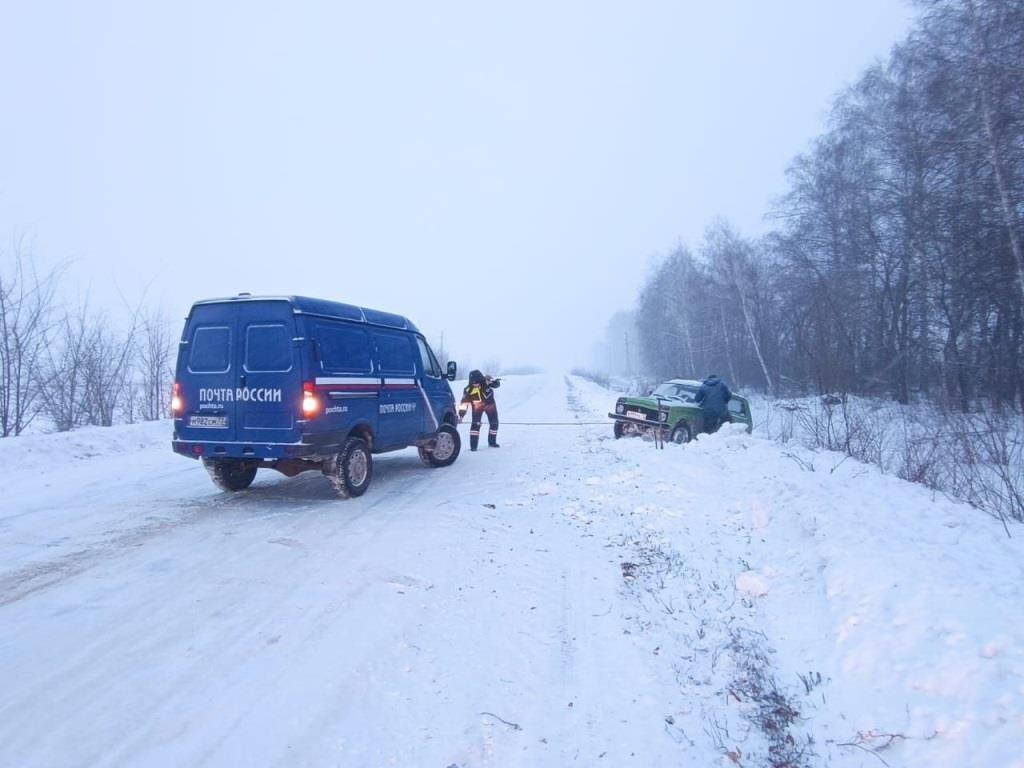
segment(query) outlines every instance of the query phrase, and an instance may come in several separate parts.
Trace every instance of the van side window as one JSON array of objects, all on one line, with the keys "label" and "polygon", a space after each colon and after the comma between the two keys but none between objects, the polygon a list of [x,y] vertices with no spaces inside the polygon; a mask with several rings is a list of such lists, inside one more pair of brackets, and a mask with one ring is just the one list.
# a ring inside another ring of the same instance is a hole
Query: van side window
[{"label": "van side window", "polygon": [[246,331],[245,370],[252,372],[286,372],[292,368],[292,345],[290,337],[284,325],[280,324],[249,325]]},{"label": "van side window", "polygon": [[741,401],[735,399],[731,399],[727,405],[729,412],[740,415],[744,415],[744,410],[743,405]]},{"label": "van side window", "polygon": [[417,336],[417,342],[419,349],[422,367],[423,372],[427,375],[437,378],[441,377],[440,367],[425,341]]},{"label": "van side window", "polygon": [[410,337],[404,334],[394,334],[375,331],[374,336],[382,374],[402,375],[411,376],[415,375],[415,369],[413,351],[410,341]]},{"label": "van side window", "polygon": [[222,326],[206,326],[197,328],[194,332],[192,337],[189,361],[189,371],[197,373],[224,373],[230,370],[231,335],[230,328]]},{"label": "van side window", "polygon": [[323,370],[332,372],[368,374],[373,372],[371,351],[369,335],[364,329],[348,325],[319,323],[315,327],[315,337],[320,357],[321,366]]}]

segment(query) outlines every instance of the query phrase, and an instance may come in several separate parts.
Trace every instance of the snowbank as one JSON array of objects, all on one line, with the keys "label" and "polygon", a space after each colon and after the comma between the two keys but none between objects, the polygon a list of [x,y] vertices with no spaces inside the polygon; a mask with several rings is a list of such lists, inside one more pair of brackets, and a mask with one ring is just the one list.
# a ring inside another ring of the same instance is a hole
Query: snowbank
[{"label": "snowbank", "polygon": [[0,439],[0,465],[22,470],[52,466],[56,463],[77,462],[84,460],[125,456],[141,450],[160,448],[169,449],[173,427],[170,419],[157,421],[107,427],[82,427],[69,432],[37,433],[27,433],[20,436]]},{"label": "snowbank", "polygon": [[[645,515],[647,528],[664,537],[681,556],[707,561],[704,571],[725,570],[750,612],[731,623],[765,634],[778,680],[800,703],[804,736],[813,739],[813,752],[837,765],[860,765],[866,750],[874,751],[891,765],[964,766],[1024,766],[1024,536],[1008,539],[999,524],[976,510],[837,454],[813,452],[728,429],[685,446],[656,451],[651,444],[636,440],[612,443],[612,450],[622,463],[635,467],[635,484],[647,490],[642,499],[664,512]],[[595,411],[608,394],[592,390]]]}]

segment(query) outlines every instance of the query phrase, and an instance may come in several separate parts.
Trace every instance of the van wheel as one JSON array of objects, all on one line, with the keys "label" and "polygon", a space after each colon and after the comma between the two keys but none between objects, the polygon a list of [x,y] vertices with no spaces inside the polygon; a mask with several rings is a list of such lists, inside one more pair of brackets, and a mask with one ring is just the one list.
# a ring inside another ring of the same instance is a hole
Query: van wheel
[{"label": "van wheel", "polygon": [[621,439],[624,435],[624,424],[619,421],[614,421],[613,431],[615,439]]},{"label": "van wheel", "polygon": [[671,434],[671,441],[676,444],[685,444],[691,441],[691,432],[689,426],[685,421],[681,421],[676,427]]},{"label": "van wheel", "polygon": [[253,463],[239,460],[219,459],[203,459],[203,463],[215,485],[225,492],[235,492],[243,490],[249,487],[255,478],[257,471],[257,466]]},{"label": "van wheel", "polygon": [[370,485],[373,471],[372,456],[367,442],[361,438],[349,437],[344,443],[337,456],[325,464],[323,472],[330,481],[339,498],[345,499],[363,495]]},{"label": "van wheel", "polygon": [[461,439],[457,430],[452,425],[444,424],[439,428],[433,443],[433,447],[429,449],[420,447],[419,452],[421,460],[428,466],[437,468],[449,466],[454,463],[460,454],[461,446]]}]

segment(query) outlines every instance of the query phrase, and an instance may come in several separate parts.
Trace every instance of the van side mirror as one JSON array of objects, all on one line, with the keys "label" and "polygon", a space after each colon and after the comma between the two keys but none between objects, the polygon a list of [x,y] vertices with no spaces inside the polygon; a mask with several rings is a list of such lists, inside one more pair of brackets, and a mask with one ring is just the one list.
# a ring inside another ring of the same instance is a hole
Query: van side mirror
[{"label": "van side mirror", "polygon": [[457,377],[457,363],[453,361],[449,361],[447,365],[447,379],[450,381],[454,381]]}]

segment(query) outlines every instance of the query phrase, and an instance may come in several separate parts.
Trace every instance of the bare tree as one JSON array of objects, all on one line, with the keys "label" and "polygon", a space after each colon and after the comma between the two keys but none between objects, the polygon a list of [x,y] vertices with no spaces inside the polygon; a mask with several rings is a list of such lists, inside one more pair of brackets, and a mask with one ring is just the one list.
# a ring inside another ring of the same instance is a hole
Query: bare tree
[{"label": "bare tree", "polygon": [[68,431],[83,424],[83,397],[85,389],[85,365],[88,354],[92,331],[89,320],[89,306],[86,301],[74,311],[65,310],[53,329],[40,370],[40,390],[44,411],[58,431]]},{"label": "bare tree", "polygon": [[37,416],[41,407],[39,380],[39,368],[45,348],[52,303],[58,280],[58,274],[55,270],[41,276],[37,273],[31,255],[26,253],[21,241],[16,241],[12,249],[11,267],[6,274],[0,271],[0,438],[21,434]]},{"label": "bare tree", "polygon": [[[777,227],[760,243],[750,243],[721,223],[712,227],[696,256],[679,247],[654,269],[640,292],[636,317],[647,369],[660,376],[711,370],[727,371],[736,386],[833,395],[783,426],[787,435],[799,427],[813,446],[839,450],[973,503],[1006,520],[1024,520],[1024,264],[1024,0],[916,0],[922,10],[915,28],[884,62],[870,68],[834,102],[827,130],[789,167],[787,190],[773,208]],[[857,406],[846,395],[887,396],[916,408],[889,411]],[[918,422],[907,413],[947,413]]]},{"label": "bare tree", "polygon": [[120,334],[113,328],[105,315],[98,314],[92,318],[87,339],[87,349],[82,369],[85,389],[83,404],[83,412],[89,425],[111,426],[129,386],[131,365],[135,351],[138,324],[137,315],[133,317],[126,330]]},{"label": "bare tree", "polygon": [[[1004,115],[998,115],[995,103],[999,96],[998,80],[1009,80],[1012,88],[1021,89],[1020,66],[1022,57],[1019,48],[1011,62],[997,62],[993,49],[993,38],[1000,44],[1020,45],[1021,11],[1017,7],[1015,16],[998,2],[977,3],[973,0],[965,0],[963,5],[969,22],[970,58],[971,68],[975,81],[979,117],[983,128],[985,146],[998,192],[999,210],[1015,264],[1018,289],[1024,302],[1024,252],[1021,245],[1020,224],[1018,216],[1021,200],[1011,189],[1011,171],[1003,150],[1007,142],[1020,142],[1019,116],[1009,125],[1017,124],[1017,135],[1004,136],[1008,131],[999,128],[1006,125]],[[1006,41],[1006,29],[1016,33],[1016,40]]]},{"label": "bare tree", "polygon": [[773,378],[766,361],[761,342],[762,331],[755,315],[755,306],[758,302],[758,290],[759,276],[752,245],[741,238],[724,222],[717,222],[706,235],[705,257],[717,270],[729,293],[734,298],[742,317],[747,336],[763,376],[766,390],[770,395],[775,393]]},{"label": "bare tree", "polygon": [[151,421],[165,417],[168,413],[175,339],[172,334],[170,326],[162,309],[157,309],[149,314],[141,324],[141,335],[138,346],[138,368],[142,393],[141,414],[144,420]]}]

